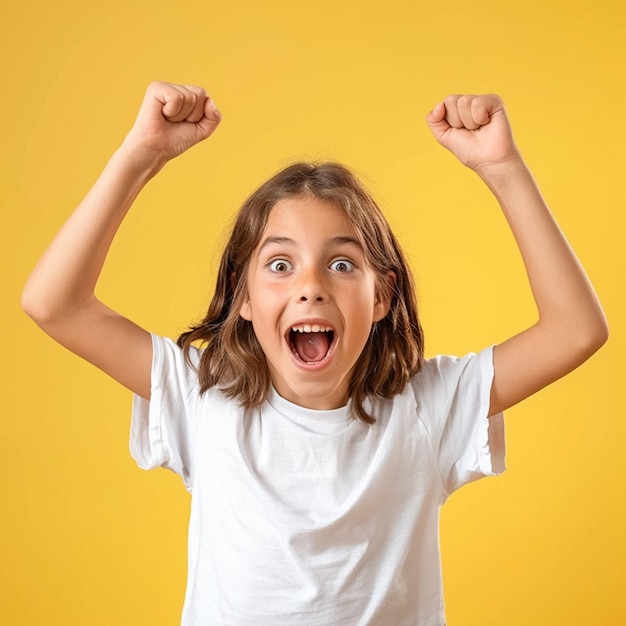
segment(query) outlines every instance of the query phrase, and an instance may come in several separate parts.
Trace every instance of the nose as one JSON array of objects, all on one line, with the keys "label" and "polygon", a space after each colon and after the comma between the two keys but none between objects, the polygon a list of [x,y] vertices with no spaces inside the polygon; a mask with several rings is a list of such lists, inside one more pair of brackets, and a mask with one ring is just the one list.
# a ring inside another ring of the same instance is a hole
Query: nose
[{"label": "nose", "polygon": [[324,278],[321,271],[315,268],[311,268],[302,272],[296,288],[296,299],[302,303],[322,303],[328,301],[328,293]]}]

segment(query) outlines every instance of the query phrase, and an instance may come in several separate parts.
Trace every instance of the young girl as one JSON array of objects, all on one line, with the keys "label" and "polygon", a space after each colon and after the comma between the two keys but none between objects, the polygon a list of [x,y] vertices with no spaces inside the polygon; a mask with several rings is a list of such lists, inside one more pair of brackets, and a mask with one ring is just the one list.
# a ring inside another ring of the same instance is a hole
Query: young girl
[{"label": "young girl", "polygon": [[178,472],[192,495],[187,585],[182,624],[435,625],[445,624],[438,540],[438,510],[450,493],[469,481],[504,470],[502,411],[576,368],[605,342],[608,332],[602,309],[584,272],[551,215],[514,144],[502,102],[495,96],[449,96],[429,113],[426,119],[436,139],[482,178],[499,200],[522,254],[539,314],[537,323],[496,347],[462,357],[423,358],[423,340],[409,267],[377,206],[347,169],[335,164],[297,164],[285,169],[255,191],[241,209],[221,263],[215,294],[204,320],[175,342],[149,334],[95,298],[94,289],[113,237],[140,189],[171,159],[212,134],[221,118],[204,89],[156,82],[149,87],[135,124],[91,191],[57,235],[28,280],[23,297],[24,310],[55,339],[135,392],[130,448],[141,468],[166,467]]}]

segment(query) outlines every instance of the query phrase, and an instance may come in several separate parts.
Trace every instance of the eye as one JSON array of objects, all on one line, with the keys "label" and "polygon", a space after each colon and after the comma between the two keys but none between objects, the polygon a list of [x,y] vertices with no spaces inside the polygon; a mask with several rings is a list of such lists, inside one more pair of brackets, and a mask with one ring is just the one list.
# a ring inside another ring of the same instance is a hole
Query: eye
[{"label": "eye", "polygon": [[277,273],[283,273],[288,271],[292,269],[292,265],[287,261],[283,259],[278,259],[271,261],[268,265],[270,271]]},{"label": "eye", "polygon": [[348,273],[354,270],[354,266],[352,262],[344,259],[340,259],[333,262],[330,266],[332,270],[341,273]]}]

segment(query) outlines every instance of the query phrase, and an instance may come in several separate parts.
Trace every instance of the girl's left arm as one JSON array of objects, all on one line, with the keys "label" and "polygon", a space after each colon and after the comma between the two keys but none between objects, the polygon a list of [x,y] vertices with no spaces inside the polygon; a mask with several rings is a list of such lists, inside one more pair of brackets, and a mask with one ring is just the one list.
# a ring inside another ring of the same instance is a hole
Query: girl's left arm
[{"label": "girl's left arm", "polygon": [[491,392],[490,415],[503,411],[578,367],[605,343],[608,337],[608,325],[601,306],[589,279],[546,204],[530,172],[516,148],[502,101],[495,95],[480,96],[449,96],[428,114],[427,121],[437,140],[457,156],[460,161],[475,171],[493,192],[501,206],[521,253],[540,318],[534,325],[496,346],[494,350],[494,379]]}]

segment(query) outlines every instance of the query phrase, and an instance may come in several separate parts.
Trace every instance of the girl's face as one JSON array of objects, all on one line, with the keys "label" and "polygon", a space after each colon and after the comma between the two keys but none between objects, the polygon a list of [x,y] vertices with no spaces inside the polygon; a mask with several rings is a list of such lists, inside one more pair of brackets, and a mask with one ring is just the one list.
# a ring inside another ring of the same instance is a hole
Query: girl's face
[{"label": "girl's face", "polygon": [[283,398],[305,407],[315,409],[333,409],[346,405],[351,372],[368,339],[373,323],[383,318],[388,312],[388,299],[377,292],[375,273],[368,264],[355,232],[342,210],[333,204],[307,197],[282,199],[271,210],[266,227],[259,244],[251,255],[247,278],[247,295],[240,311],[241,317],[252,322],[256,336],[266,356],[274,387]]}]

